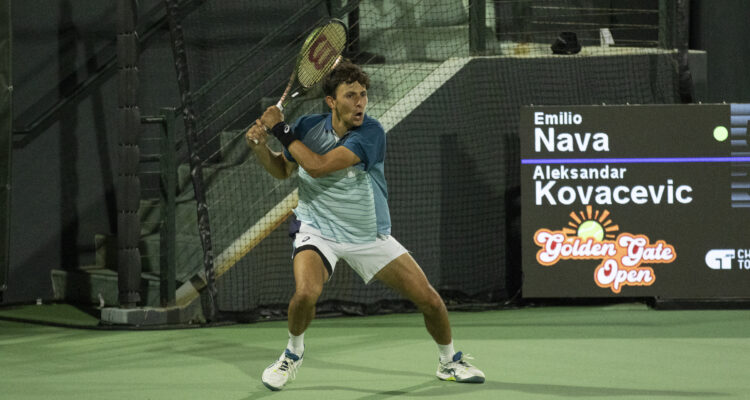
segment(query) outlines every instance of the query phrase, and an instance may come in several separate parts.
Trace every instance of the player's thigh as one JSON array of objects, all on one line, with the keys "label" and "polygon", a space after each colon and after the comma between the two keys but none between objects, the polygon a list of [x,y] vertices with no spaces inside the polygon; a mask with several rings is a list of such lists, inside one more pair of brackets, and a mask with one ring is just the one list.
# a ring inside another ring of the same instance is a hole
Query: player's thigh
[{"label": "player's thigh", "polygon": [[420,304],[436,301],[439,296],[429,282],[426,276],[417,263],[409,253],[405,253],[392,261],[380,270],[374,277],[381,281],[415,303]]},{"label": "player's thigh", "polygon": [[330,276],[320,255],[315,250],[303,250],[296,254],[294,258],[294,273],[296,289],[299,292],[310,292],[308,293],[319,295],[322,290],[323,286]]}]

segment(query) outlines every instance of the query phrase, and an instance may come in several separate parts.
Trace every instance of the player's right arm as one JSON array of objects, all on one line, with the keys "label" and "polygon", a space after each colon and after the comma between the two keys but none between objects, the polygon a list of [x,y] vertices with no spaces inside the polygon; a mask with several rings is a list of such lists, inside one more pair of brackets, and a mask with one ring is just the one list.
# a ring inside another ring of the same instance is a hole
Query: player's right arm
[{"label": "player's right arm", "polygon": [[245,134],[246,141],[260,163],[272,176],[278,179],[284,179],[289,177],[297,167],[297,164],[289,161],[285,158],[282,152],[276,152],[270,149],[267,145],[267,141],[268,135],[260,120],[256,120],[256,122]]}]

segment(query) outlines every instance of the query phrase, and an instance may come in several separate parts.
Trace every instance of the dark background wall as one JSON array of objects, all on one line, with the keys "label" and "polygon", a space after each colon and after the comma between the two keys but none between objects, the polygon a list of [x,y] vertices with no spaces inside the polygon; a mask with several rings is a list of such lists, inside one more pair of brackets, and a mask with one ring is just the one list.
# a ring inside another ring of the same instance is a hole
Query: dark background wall
[{"label": "dark background wall", "polygon": [[[116,228],[113,181],[116,171],[117,136],[116,132],[117,84],[112,73],[94,83],[88,91],[63,108],[47,123],[30,132],[13,134],[13,149],[9,284],[3,302],[15,302],[52,298],[50,271],[54,268],[68,269],[94,264],[94,234],[112,234]],[[12,2],[13,38],[13,91],[15,130],[21,130],[59,100],[70,95],[78,83],[92,77],[115,50],[115,2],[94,0],[26,0]],[[143,114],[154,112],[160,106],[175,106],[179,102],[168,43],[163,40],[165,47],[144,48],[143,60],[149,60],[149,70],[156,71],[142,78]],[[140,1],[142,11],[150,10],[159,0]]]},{"label": "dark background wall", "polygon": [[[50,124],[30,133],[14,135],[12,170],[12,199],[9,288],[2,300],[7,303],[32,301],[37,298],[52,298],[50,272],[54,268],[74,268],[94,263],[94,234],[112,234],[115,229],[113,178],[116,174],[115,153],[117,147],[116,122],[116,82],[111,75],[95,83],[89,91],[60,111]],[[31,122],[48,107],[69,94],[76,83],[86,79],[99,69],[109,49],[114,49],[115,2],[96,0],[27,0],[12,2],[13,34],[13,100],[16,129]],[[750,2],[743,0],[700,1],[692,0],[691,48],[708,51],[708,94],[705,102],[750,102],[750,77],[745,71],[750,63],[750,27],[746,21],[750,11]],[[162,32],[159,40],[143,50],[141,61],[141,106],[144,114],[155,113],[159,107],[178,105],[178,98],[167,34]],[[160,0],[140,0],[140,7],[144,12],[158,4]]]},{"label": "dark background wall", "polygon": [[750,101],[750,76],[747,71],[750,64],[750,25],[748,21],[750,14],[750,2],[745,0],[691,0],[691,7],[690,48],[707,51],[707,97],[703,102],[726,102],[741,103]]}]

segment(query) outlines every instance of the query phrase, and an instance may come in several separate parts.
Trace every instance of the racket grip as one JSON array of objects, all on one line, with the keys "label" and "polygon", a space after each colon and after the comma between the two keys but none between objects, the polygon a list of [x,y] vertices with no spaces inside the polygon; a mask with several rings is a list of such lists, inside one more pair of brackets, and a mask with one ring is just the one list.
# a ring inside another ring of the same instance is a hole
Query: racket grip
[{"label": "racket grip", "polygon": [[284,109],[282,102],[282,100],[280,100],[276,103],[276,106],[282,113]]}]

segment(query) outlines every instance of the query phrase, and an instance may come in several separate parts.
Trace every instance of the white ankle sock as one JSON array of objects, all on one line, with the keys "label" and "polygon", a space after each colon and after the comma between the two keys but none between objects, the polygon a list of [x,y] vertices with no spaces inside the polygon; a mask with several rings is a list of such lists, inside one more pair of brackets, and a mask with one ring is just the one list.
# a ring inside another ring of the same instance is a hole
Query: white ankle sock
[{"label": "white ankle sock", "polygon": [[441,363],[452,361],[455,351],[453,345],[453,340],[449,344],[443,345],[437,344],[439,352],[439,358]]},{"label": "white ankle sock", "polygon": [[289,332],[289,339],[287,347],[291,352],[298,356],[302,356],[304,352],[304,331],[300,336],[296,336]]}]

